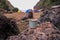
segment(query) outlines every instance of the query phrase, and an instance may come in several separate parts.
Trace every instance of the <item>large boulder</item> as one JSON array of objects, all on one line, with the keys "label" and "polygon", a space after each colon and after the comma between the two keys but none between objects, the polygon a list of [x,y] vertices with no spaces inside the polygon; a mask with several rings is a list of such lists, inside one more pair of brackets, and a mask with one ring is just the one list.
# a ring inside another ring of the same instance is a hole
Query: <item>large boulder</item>
[{"label": "large boulder", "polygon": [[10,36],[15,35],[17,35],[19,32],[17,27],[15,21],[12,21],[2,14],[0,14],[0,40],[4,40]]}]

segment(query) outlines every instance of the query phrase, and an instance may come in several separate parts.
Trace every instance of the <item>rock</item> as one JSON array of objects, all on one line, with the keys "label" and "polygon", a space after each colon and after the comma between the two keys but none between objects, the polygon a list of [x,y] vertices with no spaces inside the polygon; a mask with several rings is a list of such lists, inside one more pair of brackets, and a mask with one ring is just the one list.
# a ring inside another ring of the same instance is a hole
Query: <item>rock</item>
[{"label": "rock", "polygon": [[59,30],[60,28],[60,20],[59,22],[60,18],[60,8],[56,7],[58,8],[53,8],[50,10],[45,11],[43,15],[39,18],[40,23],[45,22],[47,21],[53,23]]},{"label": "rock", "polygon": [[17,29],[17,27],[15,23],[15,21],[12,21],[5,16],[4,15],[0,15],[0,40],[6,40],[6,38],[10,37],[8,36],[17,35],[19,33]]},{"label": "rock", "polygon": [[24,31],[20,34],[16,36],[12,36],[8,38],[10,39],[7,40],[60,40],[60,31],[57,29],[53,27],[55,27],[52,23],[48,22],[47,22],[40,24],[40,26],[36,28],[33,29],[29,28]]}]

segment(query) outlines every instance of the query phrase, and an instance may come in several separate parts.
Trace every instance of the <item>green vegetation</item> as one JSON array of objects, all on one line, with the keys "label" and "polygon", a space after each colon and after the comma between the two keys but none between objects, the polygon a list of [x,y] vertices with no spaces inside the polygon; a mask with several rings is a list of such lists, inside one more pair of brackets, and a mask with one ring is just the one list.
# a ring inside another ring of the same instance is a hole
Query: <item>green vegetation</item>
[{"label": "green vegetation", "polygon": [[20,9],[17,8],[13,8],[13,12],[16,12]]},{"label": "green vegetation", "polygon": [[7,6],[5,2],[7,1],[5,0],[1,0],[0,4],[0,8],[7,10],[8,10],[8,4]]},{"label": "green vegetation", "polygon": [[60,0],[42,0],[38,2],[35,6],[40,7],[44,7],[42,6],[49,7],[50,7],[54,5],[60,5]]},{"label": "green vegetation", "polygon": [[60,4],[60,0],[44,0],[43,3],[44,6],[49,7],[53,5],[59,5]]}]

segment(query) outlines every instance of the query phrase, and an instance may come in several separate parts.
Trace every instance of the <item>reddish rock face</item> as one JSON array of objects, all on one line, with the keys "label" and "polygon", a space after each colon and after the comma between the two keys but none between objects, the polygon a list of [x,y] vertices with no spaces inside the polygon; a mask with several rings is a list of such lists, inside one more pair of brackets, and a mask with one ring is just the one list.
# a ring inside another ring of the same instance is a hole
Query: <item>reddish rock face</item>
[{"label": "reddish rock face", "polygon": [[56,29],[54,25],[49,22],[44,22],[46,23],[39,24],[41,25],[34,29],[29,28],[24,31],[20,34],[16,36],[11,36],[9,40],[60,40],[60,33],[58,29]]}]

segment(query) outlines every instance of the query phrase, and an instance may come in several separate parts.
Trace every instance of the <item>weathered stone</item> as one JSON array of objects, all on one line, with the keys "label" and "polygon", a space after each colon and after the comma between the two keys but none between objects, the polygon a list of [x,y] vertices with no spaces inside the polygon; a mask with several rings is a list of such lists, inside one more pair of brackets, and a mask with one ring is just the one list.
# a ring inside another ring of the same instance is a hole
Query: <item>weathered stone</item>
[{"label": "weathered stone", "polygon": [[60,8],[58,6],[57,8],[53,8],[50,10],[45,11],[43,15],[39,18],[40,23],[47,21],[51,22],[52,23],[58,28],[60,29],[60,20],[59,22],[60,18]]},{"label": "weathered stone", "polygon": [[[56,27],[52,24],[48,22],[46,22],[41,24],[40,25],[40,26],[34,29],[29,28],[24,31],[20,34],[16,36],[12,36],[12,39],[11,37],[7,40],[60,40],[60,31],[58,31],[58,29],[53,28]],[[31,32],[32,32],[32,33],[31,34]]]},{"label": "weathered stone", "polygon": [[17,35],[19,33],[17,27],[15,23],[15,21],[12,21],[3,15],[0,15],[0,40],[6,40],[6,38],[8,38],[10,36]]}]

